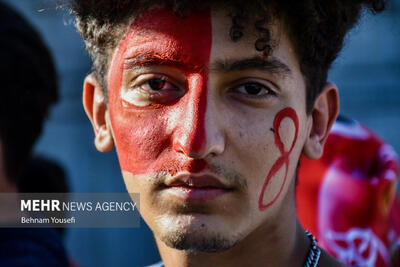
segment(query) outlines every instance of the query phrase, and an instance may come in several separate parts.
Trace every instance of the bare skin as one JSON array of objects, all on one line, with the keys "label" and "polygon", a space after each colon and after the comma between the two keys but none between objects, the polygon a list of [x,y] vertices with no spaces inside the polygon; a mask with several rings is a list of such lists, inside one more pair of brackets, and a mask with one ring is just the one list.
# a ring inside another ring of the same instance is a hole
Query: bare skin
[{"label": "bare skin", "polygon": [[[90,75],[85,79],[83,100],[85,109],[95,129],[95,145],[99,151],[106,152],[116,145],[123,176],[128,192],[138,192],[141,196],[141,214],[153,232],[162,258],[166,266],[304,266],[310,243],[296,217],[294,194],[296,168],[301,152],[313,160],[321,156],[324,142],[338,112],[338,95],[336,86],[328,82],[316,100],[312,113],[306,114],[305,85],[294,50],[285,30],[278,20],[272,27],[273,37],[278,44],[267,59],[253,48],[258,34],[249,26],[243,39],[235,43],[230,40],[228,34],[231,21],[226,11],[216,10],[203,14],[194,14],[182,21],[164,10],[149,12],[132,21],[119,46],[115,48],[108,75],[109,98],[106,104],[103,92],[94,76]],[[319,266],[343,266],[323,251]],[[268,67],[261,66],[260,62],[268,62]],[[159,64],[153,63],[160,59],[165,61]],[[204,50],[208,43],[210,49]]]}]

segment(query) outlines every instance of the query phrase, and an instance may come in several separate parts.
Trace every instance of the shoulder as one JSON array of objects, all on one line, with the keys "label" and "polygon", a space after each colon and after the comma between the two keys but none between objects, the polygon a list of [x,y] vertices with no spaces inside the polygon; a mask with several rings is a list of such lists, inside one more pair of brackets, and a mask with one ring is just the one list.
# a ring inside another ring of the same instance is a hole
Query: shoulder
[{"label": "shoulder", "polygon": [[148,267],[164,267],[164,263],[165,262],[161,261],[154,264],[146,266]]},{"label": "shoulder", "polygon": [[0,266],[69,266],[69,263],[63,246],[61,237],[56,230],[49,228],[4,228],[0,230]]},{"label": "shoulder", "polygon": [[344,264],[339,262],[338,260],[333,257],[328,253],[325,250],[321,249],[321,254],[320,259],[318,265],[318,267],[345,267],[345,265]]}]

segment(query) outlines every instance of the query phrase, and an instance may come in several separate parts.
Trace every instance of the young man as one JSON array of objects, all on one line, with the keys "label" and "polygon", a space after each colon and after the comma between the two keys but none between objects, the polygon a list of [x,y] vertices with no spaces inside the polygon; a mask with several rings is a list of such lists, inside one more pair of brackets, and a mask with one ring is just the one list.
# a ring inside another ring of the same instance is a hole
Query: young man
[{"label": "young man", "polygon": [[298,223],[295,207],[295,187],[296,175],[300,154],[315,160],[321,156],[325,140],[338,112],[338,93],[335,85],[326,81],[328,69],[340,50],[345,34],[357,22],[362,6],[378,11],[383,9],[384,3],[379,1],[268,1],[76,1],[71,5],[77,16],[77,26],[94,61],[93,72],[85,79],[83,97],[84,107],[94,127],[96,148],[103,152],[111,150],[115,143],[127,191],[141,193],[141,214],[154,233],[161,256],[166,266],[296,266],[342,266],[337,261],[314,245],[314,241]]}]

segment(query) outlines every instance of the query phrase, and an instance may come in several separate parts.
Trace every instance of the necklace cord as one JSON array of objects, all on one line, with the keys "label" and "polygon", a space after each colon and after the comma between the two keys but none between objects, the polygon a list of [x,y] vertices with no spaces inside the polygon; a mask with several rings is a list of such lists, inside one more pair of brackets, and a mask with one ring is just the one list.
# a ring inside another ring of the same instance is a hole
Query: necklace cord
[{"label": "necklace cord", "polygon": [[321,253],[321,249],[318,246],[314,236],[308,231],[305,231],[306,234],[309,239],[310,239],[311,243],[308,253],[307,258],[305,262],[304,267],[316,267],[318,264],[320,257]]}]

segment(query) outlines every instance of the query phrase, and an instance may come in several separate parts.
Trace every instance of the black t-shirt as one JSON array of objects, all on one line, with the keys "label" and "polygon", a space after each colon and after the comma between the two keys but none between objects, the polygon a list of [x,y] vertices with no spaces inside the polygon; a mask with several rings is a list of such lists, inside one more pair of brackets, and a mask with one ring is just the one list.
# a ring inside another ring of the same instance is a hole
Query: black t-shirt
[{"label": "black t-shirt", "polygon": [[61,237],[59,232],[52,228],[0,228],[0,266],[20,267],[37,266],[49,267],[50,266],[61,266],[59,267],[69,266],[68,259],[65,252]]}]

